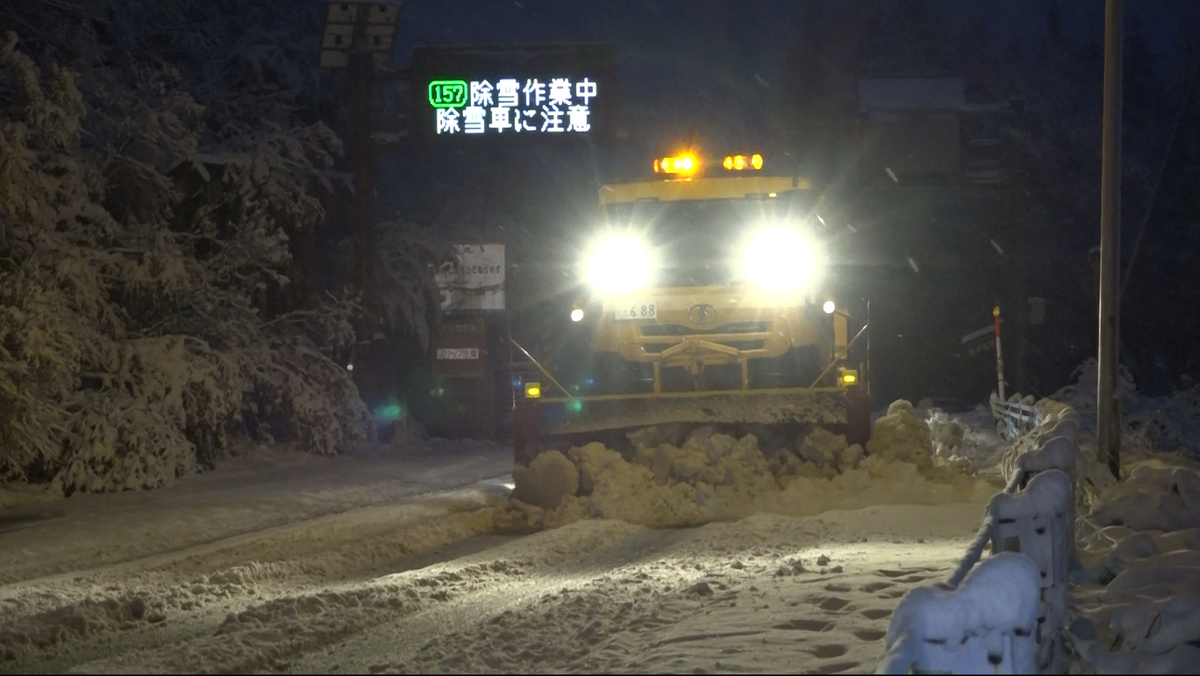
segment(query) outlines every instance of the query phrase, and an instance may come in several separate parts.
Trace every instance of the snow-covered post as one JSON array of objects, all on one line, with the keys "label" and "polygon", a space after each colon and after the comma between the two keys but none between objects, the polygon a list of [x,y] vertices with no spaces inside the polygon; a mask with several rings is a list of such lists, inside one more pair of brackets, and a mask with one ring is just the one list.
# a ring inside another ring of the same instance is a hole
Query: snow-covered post
[{"label": "snow-covered post", "polygon": [[987,667],[964,673],[985,673],[988,668],[993,673],[1038,674],[1036,658],[1039,643],[1038,626],[1041,595],[1040,574],[1035,563],[1026,555],[1015,553],[1001,553],[981,562],[965,580],[958,594],[961,603],[971,609],[969,628],[979,635],[968,635],[964,650],[975,650],[986,654]]},{"label": "snow-covered post", "polygon": [[1078,414],[1072,408],[1065,408],[1061,411],[1048,415],[1041,425],[1040,436],[1031,450],[1017,457],[1017,473],[1020,477],[1018,485],[1024,487],[1037,474],[1053,469],[1063,472],[1069,477],[1072,494],[1067,503],[1067,525],[1066,550],[1068,568],[1077,564],[1075,549],[1075,508],[1074,489],[1076,476],[1075,467],[1077,448],[1075,440],[1079,426]]},{"label": "snow-covered post", "polygon": [[956,592],[937,585],[916,587],[905,594],[892,617],[885,639],[887,652],[875,671],[881,674],[936,673],[961,674],[996,673],[1036,673],[1036,639],[1040,593],[1039,570],[1029,557],[1016,553],[1001,553],[982,562],[969,574]]},{"label": "snow-covered post", "polygon": [[1041,633],[1039,637],[1038,663],[1046,665],[1057,652],[1058,636],[1066,621],[1069,589],[1068,573],[1073,549],[1071,539],[1073,530],[1067,523],[1073,498],[1071,480],[1065,472],[1056,468],[1039,473],[1030,480],[1025,490],[1015,494],[999,493],[988,504],[988,512],[994,518],[993,552],[1019,552],[1028,556],[1038,568],[1041,605],[1040,611]]}]

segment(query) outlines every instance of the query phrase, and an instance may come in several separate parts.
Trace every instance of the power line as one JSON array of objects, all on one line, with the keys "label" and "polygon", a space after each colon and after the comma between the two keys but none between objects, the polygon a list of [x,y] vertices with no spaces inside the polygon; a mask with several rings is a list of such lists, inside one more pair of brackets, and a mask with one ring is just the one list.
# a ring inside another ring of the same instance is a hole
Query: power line
[{"label": "power line", "polygon": [[1140,248],[1148,226],[1150,216],[1156,203],[1165,169],[1178,135],[1178,131],[1183,115],[1189,104],[1197,74],[1200,70],[1200,58],[1191,70],[1188,86],[1177,113],[1169,143],[1164,153],[1152,193],[1150,203],[1147,207],[1139,232],[1135,240],[1127,267],[1121,281],[1121,290],[1119,299],[1123,300],[1128,286],[1131,272],[1136,262]]}]

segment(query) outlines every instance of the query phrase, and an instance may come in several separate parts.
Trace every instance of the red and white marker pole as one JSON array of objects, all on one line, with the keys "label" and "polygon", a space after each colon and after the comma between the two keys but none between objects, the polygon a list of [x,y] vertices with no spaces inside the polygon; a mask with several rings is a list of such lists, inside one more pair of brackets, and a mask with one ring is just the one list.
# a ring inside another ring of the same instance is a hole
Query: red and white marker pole
[{"label": "red and white marker pole", "polygon": [[994,324],[997,370],[998,395],[1001,402],[1005,401],[1005,397],[1003,371],[1003,360],[1001,348],[1000,317],[1000,308],[995,306],[992,312],[994,319]]}]

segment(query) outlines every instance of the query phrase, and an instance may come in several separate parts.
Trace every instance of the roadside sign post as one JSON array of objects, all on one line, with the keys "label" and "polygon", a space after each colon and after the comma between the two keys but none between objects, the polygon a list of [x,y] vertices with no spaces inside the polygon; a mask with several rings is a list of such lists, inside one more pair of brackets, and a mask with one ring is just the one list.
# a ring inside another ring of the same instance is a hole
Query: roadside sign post
[{"label": "roadside sign post", "polygon": [[444,417],[440,422],[443,435],[495,438],[499,421],[499,402],[505,389],[508,362],[506,340],[505,257],[504,244],[457,244],[453,260],[444,261],[434,276],[439,292],[439,319],[432,346],[432,373],[439,379]]}]

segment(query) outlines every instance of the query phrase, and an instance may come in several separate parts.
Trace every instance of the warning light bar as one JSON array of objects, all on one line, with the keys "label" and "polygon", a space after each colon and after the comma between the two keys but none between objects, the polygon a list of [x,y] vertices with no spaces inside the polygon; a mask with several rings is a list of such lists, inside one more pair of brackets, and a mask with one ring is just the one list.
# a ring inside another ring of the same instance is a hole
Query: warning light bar
[{"label": "warning light bar", "polygon": [[699,170],[700,162],[698,158],[695,154],[689,152],[677,155],[654,160],[654,169],[655,173],[662,173],[689,176],[694,174]]},{"label": "warning light bar", "polygon": [[763,167],[763,157],[758,152],[750,155],[746,155],[742,154],[725,156],[721,165],[727,170],[741,171],[746,169],[759,170]]}]

